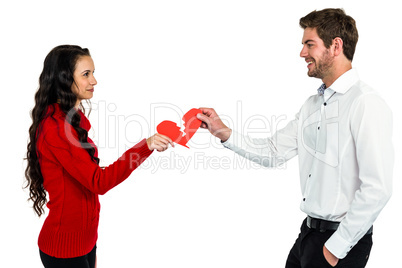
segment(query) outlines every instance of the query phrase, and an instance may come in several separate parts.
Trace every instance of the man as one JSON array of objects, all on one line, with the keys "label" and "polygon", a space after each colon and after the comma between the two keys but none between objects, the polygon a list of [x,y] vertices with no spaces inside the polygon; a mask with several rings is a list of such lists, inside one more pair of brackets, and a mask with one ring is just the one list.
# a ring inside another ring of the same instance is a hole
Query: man
[{"label": "man", "polygon": [[266,166],[273,166],[277,163],[276,158],[288,160],[297,155],[299,156],[300,179],[302,194],[300,209],[308,215],[301,226],[301,232],[289,254],[286,264],[286,268],[301,267],[365,267],[372,247],[372,227],[373,223],[391,196],[392,186],[393,150],[391,139],[392,131],[392,115],[389,108],[374,90],[359,80],[356,70],[352,68],[352,61],[358,37],[355,21],[341,9],[327,9],[319,11],[314,11],[300,19],[300,25],[304,30],[302,42],[303,46],[300,56],[306,60],[309,76],[321,79],[323,83],[316,94],[310,97],[301,108],[295,119],[284,128],[276,132],[270,139],[253,139],[231,130],[220,119],[213,108],[201,108],[203,114],[198,114],[198,118],[203,121],[202,127],[207,128],[215,136],[221,139],[224,146],[245,157]]}]

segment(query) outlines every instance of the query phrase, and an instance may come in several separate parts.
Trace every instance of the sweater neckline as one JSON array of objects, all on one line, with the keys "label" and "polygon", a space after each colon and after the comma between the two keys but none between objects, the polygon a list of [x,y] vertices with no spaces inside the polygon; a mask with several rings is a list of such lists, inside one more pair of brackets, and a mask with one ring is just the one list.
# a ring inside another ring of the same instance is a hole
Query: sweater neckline
[{"label": "sweater neckline", "polygon": [[[52,112],[54,117],[55,114],[56,115],[64,119],[65,121],[66,114],[61,110],[60,105],[59,103],[55,103],[48,106],[47,115],[51,115]],[[86,130],[88,132],[91,127],[91,126],[90,122],[83,112],[79,109],[76,109],[74,108],[80,116],[80,127]],[[53,112],[54,110],[54,114]]]}]

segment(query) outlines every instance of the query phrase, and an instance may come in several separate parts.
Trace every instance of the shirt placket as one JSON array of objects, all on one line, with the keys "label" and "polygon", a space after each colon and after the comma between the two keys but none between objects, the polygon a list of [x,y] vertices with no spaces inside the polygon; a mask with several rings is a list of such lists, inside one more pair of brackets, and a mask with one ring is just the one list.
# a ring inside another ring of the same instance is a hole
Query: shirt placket
[{"label": "shirt placket", "polygon": [[[305,189],[304,193],[303,202],[305,202],[310,196],[311,188],[312,182],[313,184],[315,179],[316,179],[314,170],[316,169],[317,161],[318,160],[315,156],[311,164],[310,170],[307,176],[307,180]],[[319,147],[322,140],[322,138],[320,134],[320,131],[322,131],[323,124],[322,120],[325,116],[325,110],[324,105],[320,105],[320,112],[316,127],[315,147],[314,154],[316,154]]]}]

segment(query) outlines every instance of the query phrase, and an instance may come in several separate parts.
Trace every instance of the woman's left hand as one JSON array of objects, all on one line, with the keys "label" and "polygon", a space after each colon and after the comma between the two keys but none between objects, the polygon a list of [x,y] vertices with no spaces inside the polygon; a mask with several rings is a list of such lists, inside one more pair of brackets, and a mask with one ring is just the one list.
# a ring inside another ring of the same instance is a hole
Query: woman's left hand
[{"label": "woman's left hand", "polygon": [[168,137],[164,135],[157,133],[147,139],[147,144],[149,149],[152,150],[156,149],[159,152],[166,151],[164,150],[168,149],[168,145],[171,144],[173,148],[174,146],[174,144],[172,140]]}]

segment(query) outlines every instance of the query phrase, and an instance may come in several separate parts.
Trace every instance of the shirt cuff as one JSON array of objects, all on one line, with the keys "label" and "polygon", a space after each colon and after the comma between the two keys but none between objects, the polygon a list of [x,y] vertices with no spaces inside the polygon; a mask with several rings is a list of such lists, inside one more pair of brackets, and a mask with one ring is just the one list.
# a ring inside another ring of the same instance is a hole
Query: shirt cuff
[{"label": "shirt cuff", "polygon": [[235,141],[237,138],[236,139],[237,135],[237,133],[236,132],[232,130],[232,132],[228,139],[224,142],[221,141],[222,145],[227,148],[230,149],[234,148],[235,146]]},{"label": "shirt cuff", "polygon": [[347,241],[339,235],[339,232],[335,232],[327,241],[324,246],[335,256],[339,259],[341,259],[345,258],[352,248],[355,245]]}]

